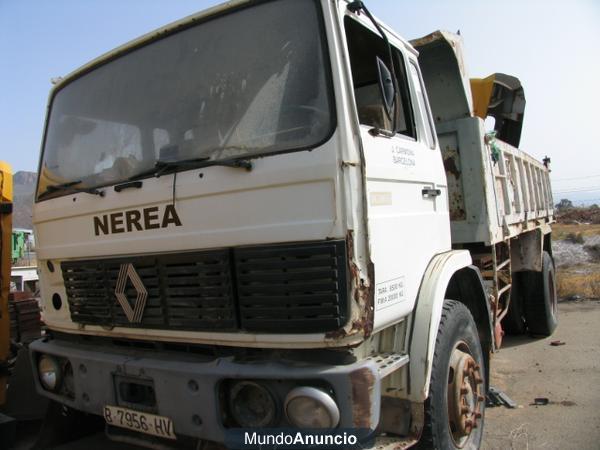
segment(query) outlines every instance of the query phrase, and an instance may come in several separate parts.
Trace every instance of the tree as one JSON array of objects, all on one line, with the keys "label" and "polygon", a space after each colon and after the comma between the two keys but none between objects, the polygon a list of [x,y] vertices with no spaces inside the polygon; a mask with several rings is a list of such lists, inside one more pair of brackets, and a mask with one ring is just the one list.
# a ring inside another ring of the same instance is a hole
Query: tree
[{"label": "tree", "polygon": [[567,199],[561,199],[559,203],[555,205],[557,210],[561,210],[573,208],[573,202]]}]

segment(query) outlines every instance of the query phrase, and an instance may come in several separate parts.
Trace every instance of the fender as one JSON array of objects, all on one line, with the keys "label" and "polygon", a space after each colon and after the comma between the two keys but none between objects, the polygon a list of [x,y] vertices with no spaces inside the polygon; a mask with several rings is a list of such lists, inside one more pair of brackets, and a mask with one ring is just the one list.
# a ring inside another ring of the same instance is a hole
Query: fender
[{"label": "fender", "polygon": [[408,400],[421,403],[425,401],[428,395],[435,344],[447,287],[454,273],[472,264],[471,254],[466,250],[453,250],[435,256],[430,262],[424,274],[413,315],[409,339],[410,352],[409,371],[409,391]]}]

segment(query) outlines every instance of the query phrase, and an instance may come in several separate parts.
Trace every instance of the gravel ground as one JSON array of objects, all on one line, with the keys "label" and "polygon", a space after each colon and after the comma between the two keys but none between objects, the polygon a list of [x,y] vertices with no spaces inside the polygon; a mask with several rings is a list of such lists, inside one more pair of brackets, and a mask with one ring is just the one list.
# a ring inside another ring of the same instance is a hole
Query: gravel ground
[{"label": "gravel ground", "polygon": [[593,236],[585,237],[583,244],[571,242],[566,240],[554,241],[552,245],[553,254],[557,267],[563,267],[589,263],[593,262],[597,262],[598,258],[597,250],[595,251],[590,248],[594,246],[600,246],[600,235],[595,235]]},{"label": "gravel ground", "polygon": [[[483,450],[562,449],[597,450],[600,446],[600,332],[600,301],[559,303],[559,326],[552,337],[544,339],[534,339],[527,337],[507,337],[500,352],[493,357],[491,385],[502,390],[519,405],[517,409],[499,407],[487,408]],[[533,399],[538,397],[546,397],[551,402],[545,406],[532,406]],[[551,347],[550,342],[557,340],[564,341],[565,345]]]}]

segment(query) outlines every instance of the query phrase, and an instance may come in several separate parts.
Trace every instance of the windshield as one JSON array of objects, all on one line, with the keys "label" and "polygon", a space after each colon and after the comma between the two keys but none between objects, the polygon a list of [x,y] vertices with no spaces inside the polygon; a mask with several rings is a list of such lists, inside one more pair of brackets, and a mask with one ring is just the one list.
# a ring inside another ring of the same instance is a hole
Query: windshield
[{"label": "windshield", "polygon": [[62,195],[70,189],[92,188],[117,183],[151,170],[158,160],[173,161],[206,158],[213,160],[240,158],[313,147],[323,142],[330,135],[333,122],[331,111],[328,65],[322,40],[321,21],[315,1],[283,0],[259,4],[215,18],[157,40],[98,67],[63,87],[54,97],[47,128],[38,191],[45,198]]}]

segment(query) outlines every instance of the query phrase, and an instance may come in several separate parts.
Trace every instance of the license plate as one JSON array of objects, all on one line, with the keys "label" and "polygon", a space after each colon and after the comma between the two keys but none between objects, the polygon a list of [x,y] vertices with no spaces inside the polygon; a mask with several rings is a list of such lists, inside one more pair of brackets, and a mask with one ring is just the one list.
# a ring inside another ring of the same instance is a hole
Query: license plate
[{"label": "license plate", "polygon": [[104,417],[107,424],[132,430],[168,439],[176,439],[173,429],[172,419],[165,417],[132,410],[120,407],[112,406],[104,406]]}]

